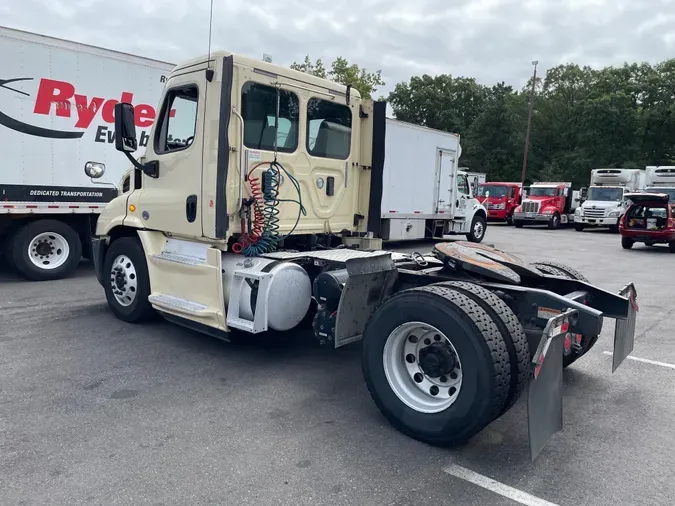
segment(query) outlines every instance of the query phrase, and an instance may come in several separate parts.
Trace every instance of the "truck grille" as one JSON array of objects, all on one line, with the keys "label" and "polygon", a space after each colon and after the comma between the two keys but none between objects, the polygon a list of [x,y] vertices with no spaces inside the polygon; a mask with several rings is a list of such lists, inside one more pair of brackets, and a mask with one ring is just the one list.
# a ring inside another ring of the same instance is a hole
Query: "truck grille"
[{"label": "truck grille", "polygon": [[533,201],[526,201],[524,202],[523,202],[521,207],[523,212],[533,212],[537,213],[539,210],[539,202]]},{"label": "truck grille", "polygon": [[605,211],[602,209],[584,209],[584,216],[588,217],[589,218],[600,218],[604,217]]}]

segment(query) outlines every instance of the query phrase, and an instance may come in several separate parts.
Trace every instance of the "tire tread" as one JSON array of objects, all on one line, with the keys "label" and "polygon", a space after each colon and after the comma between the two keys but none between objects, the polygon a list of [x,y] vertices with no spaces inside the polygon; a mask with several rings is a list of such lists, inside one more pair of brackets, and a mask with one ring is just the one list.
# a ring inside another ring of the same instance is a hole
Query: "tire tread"
[{"label": "tire tread", "polygon": [[507,304],[491,291],[481,286],[472,283],[459,281],[449,281],[441,284],[447,286],[451,286],[459,290],[481,306],[492,318],[499,328],[508,351],[510,359],[510,391],[506,404],[498,416],[502,415],[511,408],[520,397],[528,383],[529,375],[530,356],[528,342],[520,322],[515,314]]}]

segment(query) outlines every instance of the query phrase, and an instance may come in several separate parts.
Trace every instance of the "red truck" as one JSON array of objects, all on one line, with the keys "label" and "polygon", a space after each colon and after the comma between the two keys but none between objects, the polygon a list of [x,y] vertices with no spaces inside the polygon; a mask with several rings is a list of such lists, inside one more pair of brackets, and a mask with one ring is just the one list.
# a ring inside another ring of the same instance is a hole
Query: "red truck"
[{"label": "red truck", "polygon": [[556,229],[562,224],[574,223],[574,213],[580,202],[580,191],[571,189],[571,182],[537,182],[530,185],[528,195],[514,211],[513,216],[513,224],[519,229],[526,224],[547,224],[549,228]]},{"label": "red truck", "polygon": [[521,183],[509,182],[489,182],[479,184],[476,193],[477,200],[488,210],[488,221],[494,221],[505,222],[512,224],[513,213],[517,206],[521,203],[522,197]]}]

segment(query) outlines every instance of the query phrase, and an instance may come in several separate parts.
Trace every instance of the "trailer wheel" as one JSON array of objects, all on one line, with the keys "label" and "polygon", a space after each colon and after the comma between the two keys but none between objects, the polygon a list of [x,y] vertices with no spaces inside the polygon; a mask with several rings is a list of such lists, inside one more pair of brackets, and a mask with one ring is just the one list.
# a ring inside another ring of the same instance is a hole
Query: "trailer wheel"
[{"label": "trailer wheel", "polygon": [[466,235],[467,239],[471,242],[480,243],[483,239],[485,234],[486,228],[486,222],[484,218],[479,215],[475,215],[472,220],[470,232]]},{"label": "trailer wheel", "polygon": [[123,237],[113,242],[106,253],[103,270],[103,284],[108,303],[113,313],[121,320],[132,323],[144,321],[154,317],[156,313],[148,299],[150,292],[150,286],[145,254],[139,239],[135,237]]},{"label": "trailer wheel", "polygon": [[[578,271],[567,265],[562,263],[551,261],[541,261],[532,263],[537,269],[546,274],[556,275],[589,283],[588,279]],[[581,347],[583,348],[579,351],[573,351],[568,355],[563,355],[563,367],[566,368],[592,348],[599,338],[599,334],[594,336],[582,336]]]},{"label": "trailer wheel", "polygon": [[438,283],[438,286],[448,286],[456,289],[471,299],[485,311],[497,325],[507,348],[511,370],[511,380],[509,394],[506,404],[499,416],[509,410],[517,401],[527,385],[530,365],[530,353],[527,339],[523,331],[520,321],[510,307],[500,298],[489,290],[473,283],[454,281]]},{"label": "trailer wheel", "polygon": [[25,278],[32,281],[54,280],[64,278],[71,274],[77,266],[81,258],[82,252],[82,245],[79,235],[72,227],[65,223],[57,220],[45,219],[30,222],[16,231],[11,242],[11,251],[12,263],[17,271]]},{"label": "trailer wheel", "polygon": [[548,224],[548,228],[551,229],[558,229],[559,227],[561,218],[559,213],[555,212],[552,217]]},{"label": "trailer wheel", "polygon": [[464,442],[481,430],[501,413],[508,399],[511,382],[509,356],[504,339],[493,319],[478,304],[452,287],[433,285],[402,291],[386,300],[369,319],[364,332],[363,345],[363,372],[367,386],[374,401],[385,417],[400,431],[416,439],[435,445],[449,445]]}]

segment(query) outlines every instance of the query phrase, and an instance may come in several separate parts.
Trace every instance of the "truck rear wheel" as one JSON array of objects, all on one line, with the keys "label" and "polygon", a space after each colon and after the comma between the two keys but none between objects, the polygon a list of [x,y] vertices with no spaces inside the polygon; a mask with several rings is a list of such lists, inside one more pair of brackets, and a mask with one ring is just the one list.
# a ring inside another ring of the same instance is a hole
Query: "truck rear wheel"
[{"label": "truck rear wheel", "polygon": [[511,384],[509,356],[504,339],[493,319],[476,303],[453,287],[434,285],[402,291],[386,300],[370,318],[364,331],[363,348],[363,372],[367,386],[374,401],[385,417],[400,431],[414,438],[430,444],[441,445],[458,444],[467,440],[480,431],[503,411],[508,399]]},{"label": "truck rear wheel", "polygon": [[37,281],[61,279],[70,275],[78,265],[82,254],[82,245],[78,233],[69,225],[61,221],[49,219],[33,221],[18,229],[11,240],[11,263],[19,273],[28,280]]},{"label": "truck rear wheel", "polygon": [[[537,269],[546,274],[555,275],[589,283],[588,279],[578,271],[567,265],[562,263],[551,261],[541,261],[532,263]],[[599,334],[594,336],[582,336],[581,346],[582,348],[579,352],[573,349],[571,353],[563,356],[563,367],[566,368],[592,348],[599,338]]]},{"label": "truck rear wheel", "polygon": [[145,254],[139,239],[135,237],[123,237],[112,243],[106,254],[103,269],[103,283],[106,296],[109,306],[117,318],[127,322],[134,323],[147,320],[155,316],[156,312],[149,302],[150,286]]},{"label": "truck rear wheel", "polygon": [[466,236],[468,240],[472,242],[479,243],[483,240],[485,234],[486,228],[486,222],[484,218],[479,215],[475,215],[472,220],[470,232]]},{"label": "truck rear wheel", "polygon": [[530,365],[530,356],[528,342],[518,318],[507,304],[491,291],[478,285],[472,283],[456,281],[438,283],[439,286],[449,286],[459,291],[471,299],[483,309],[497,325],[507,348],[511,370],[511,378],[509,394],[506,404],[502,411],[500,416],[510,409],[519,398],[527,385]]}]

